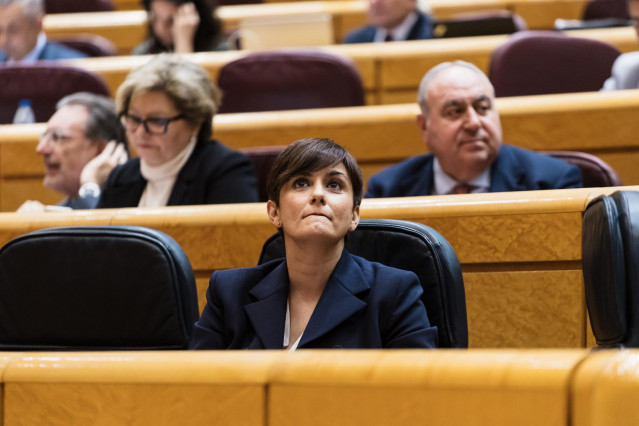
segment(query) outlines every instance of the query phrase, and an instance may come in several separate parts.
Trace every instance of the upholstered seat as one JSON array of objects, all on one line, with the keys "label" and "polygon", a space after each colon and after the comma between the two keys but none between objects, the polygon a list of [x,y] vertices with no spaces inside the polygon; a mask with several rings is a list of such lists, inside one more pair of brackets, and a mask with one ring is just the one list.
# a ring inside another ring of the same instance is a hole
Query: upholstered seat
[{"label": "upholstered seat", "polygon": [[178,244],[168,235],[146,228],[130,226],[99,226],[43,229],[17,238],[6,244],[0,251],[0,350],[84,350],[107,349],[186,349],[198,314],[197,296],[194,275],[187,257]]},{"label": "upholstered seat", "polygon": [[554,157],[575,165],[581,170],[584,187],[600,187],[621,186],[622,184],[618,175],[607,163],[595,156],[587,153],[572,151],[545,151],[544,153]]},{"label": "upholstered seat", "polygon": [[87,34],[85,33],[66,38],[51,40],[83,53],[91,57],[117,56],[118,53],[115,44],[106,38],[96,34]]},{"label": "upholstered seat", "polygon": [[2,92],[0,99],[0,124],[11,123],[20,100],[29,98],[35,114],[36,122],[46,122],[55,111],[55,105],[63,97],[70,94],[83,91],[110,96],[109,90],[101,77],[88,71],[77,68],[52,64],[41,64],[23,66],[13,65],[0,67],[0,85]]},{"label": "upholstered seat", "polygon": [[583,218],[582,247],[582,259],[586,301],[592,330],[598,344],[602,347],[639,347],[639,192],[625,191],[618,191],[609,196],[604,195],[596,198],[588,205]]},{"label": "upholstered seat", "polygon": [[240,149],[240,151],[248,156],[254,165],[256,178],[257,178],[259,201],[264,202],[268,200],[268,196],[266,188],[266,182],[270,171],[276,158],[287,146],[281,145],[283,146],[271,146],[247,148]]},{"label": "upholstered seat", "polygon": [[[464,348],[468,346],[467,320],[464,287],[460,265],[453,249],[446,239],[433,229],[425,225],[408,221],[376,219],[366,219],[360,221],[358,228],[347,236],[346,249],[351,253],[372,261],[379,262],[388,266],[415,272],[419,279],[424,290],[422,297],[431,325],[438,326],[439,347],[451,347]],[[260,264],[285,255],[283,241],[280,234],[275,234],[265,242],[259,260]]]},{"label": "upholstered seat", "polygon": [[45,0],[45,10],[47,14],[64,13],[90,12],[113,11],[114,9],[112,0]]},{"label": "upholstered seat", "polygon": [[520,31],[510,36],[508,41],[496,49],[491,56],[488,76],[494,87],[496,96],[501,97],[575,92],[598,91],[609,76],[615,59],[620,55],[620,51],[612,45],[599,40],[571,37],[558,32],[546,31]]},{"label": "upholstered seat", "polygon": [[354,106],[364,105],[364,91],[359,73],[350,59],[327,53],[314,51],[271,51],[254,53],[227,64],[220,70],[218,84],[224,95],[220,113],[230,113]]}]

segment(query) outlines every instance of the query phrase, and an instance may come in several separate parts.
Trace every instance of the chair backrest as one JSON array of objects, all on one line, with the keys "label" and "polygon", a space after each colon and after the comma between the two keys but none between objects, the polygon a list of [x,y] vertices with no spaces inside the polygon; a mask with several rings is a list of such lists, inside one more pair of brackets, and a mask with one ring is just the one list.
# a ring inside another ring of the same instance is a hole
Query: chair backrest
[{"label": "chair backrest", "polygon": [[118,56],[117,48],[113,42],[106,38],[96,34],[83,34],[79,34],[68,38],[51,40],[92,57]]},{"label": "chair backrest", "polygon": [[248,156],[253,163],[257,180],[259,201],[264,202],[268,200],[268,196],[266,188],[266,184],[269,173],[277,156],[287,147],[283,145],[278,146],[271,146],[247,148],[240,149],[240,151]]},{"label": "chair backrest", "polygon": [[[468,347],[467,319],[464,287],[460,264],[452,247],[445,238],[428,226],[408,221],[376,219],[361,220],[356,230],[348,235],[345,248],[351,253],[369,260],[397,268],[412,271],[418,276],[424,291],[422,297],[431,325],[438,326],[439,347],[449,347],[464,348]],[[275,234],[265,242],[259,260],[260,264],[285,255],[283,240],[279,234]]]},{"label": "chair backrest", "polygon": [[618,18],[624,20],[630,20],[630,17],[627,5],[627,0],[591,0],[586,6],[584,10],[583,17],[584,20],[589,20],[611,18]]},{"label": "chair backrest", "polygon": [[168,235],[147,228],[130,226],[99,226],[95,227],[74,227],[45,229],[21,236],[7,243],[0,251],[0,350],[186,349],[198,314],[197,295],[194,276],[188,259],[178,244]]},{"label": "chair backrest", "polygon": [[543,153],[575,165],[579,168],[582,174],[583,187],[602,187],[621,186],[622,184],[618,175],[607,163],[595,156],[587,153],[572,151],[544,151]]},{"label": "chair backrest", "polygon": [[497,10],[495,11],[489,11],[471,12],[453,15],[450,19],[442,20],[437,20],[433,22],[433,34],[435,38],[466,37],[487,35],[510,34],[519,31],[527,30],[527,26],[524,20],[520,16],[504,10]]},{"label": "chair backrest", "polygon": [[2,90],[2,96],[0,96],[0,124],[11,123],[20,99],[30,99],[33,110],[35,114],[36,122],[46,122],[55,111],[55,105],[63,97],[70,94],[83,91],[110,96],[109,90],[104,81],[100,76],[82,69],[59,65],[38,63],[34,65],[16,66],[11,65],[0,67],[0,86]]},{"label": "chair backrest", "polygon": [[510,36],[507,42],[495,49],[491,57],[488,77],[494,86],[496,97],[576,92],[598,91],[609,76],[615,59],[620,55],[620,51],[610,44],[599,40],[571,37],[553,31],[520,31]]},{"label": "chair backrest", "polygon": [[220,71],[218,83],[224,95],[220,113],[227,113],[268,111],[298,109],[360,106],[364,105],[364,92],[360,76],[353,62],[347,58],[327,53],[314,51],[270,51],[251,54],[225,65]]},{"label": "chair backrest", "polygon": [[593,200],[587,207],[583,217],[582,248],[582,262],[586,301],[592,330],[598,344],[603,347],[639,347],[639,192],[625,191],[618,191],[609,196],[600,196]]},{"label": "chair backrest", "polygon": [[92,12],[111,11],[115,10],[112,0],[45,0],[45,10],[47,14],[65,13]]}]

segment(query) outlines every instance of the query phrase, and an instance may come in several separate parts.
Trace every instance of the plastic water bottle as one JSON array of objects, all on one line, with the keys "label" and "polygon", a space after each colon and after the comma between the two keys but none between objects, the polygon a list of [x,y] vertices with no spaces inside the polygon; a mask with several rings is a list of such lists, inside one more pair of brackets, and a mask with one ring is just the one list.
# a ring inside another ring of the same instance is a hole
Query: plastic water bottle
[{"label": "plastic water bottle", "polygon": [[19,101],[18,107],[14,116],[13,121],[14,124],[26,124],[35,122],[35,117],[34,112],[31,106],[31,99],[23,99]]}]

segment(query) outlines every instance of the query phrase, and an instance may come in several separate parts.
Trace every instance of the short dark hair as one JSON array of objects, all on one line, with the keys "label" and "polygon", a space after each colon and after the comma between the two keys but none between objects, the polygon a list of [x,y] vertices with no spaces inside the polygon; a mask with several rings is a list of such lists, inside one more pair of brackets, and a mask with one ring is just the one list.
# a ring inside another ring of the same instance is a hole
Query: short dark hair
[{"label": "short dark hair", "polygon": [[357,162],[347,150],[329,138],[309,138],[296,141],[289,145],[276,159],[269,173],[267,180],[267,189],[268,199],[274,201],[279,207],[279,197],[281,189],[287,181],[294,176],[304,172],[314,172],[343,162],[353,189],[353,208],[361,204],[363,187],[363,178]]},{"label": "short dark hair", "polygon": [[106,96],[85,92],[77,92],[61,99],[56,106],[56,111],[67,106],[82,106],[88,111],[88,117],[84,126],[87,139],[94,141],[101,141],[108,142],[112,140],[124,144],[125,148],[128,148],[127,143],[126,134],[120,119],[115,110],[115,106],[113,100]]}]

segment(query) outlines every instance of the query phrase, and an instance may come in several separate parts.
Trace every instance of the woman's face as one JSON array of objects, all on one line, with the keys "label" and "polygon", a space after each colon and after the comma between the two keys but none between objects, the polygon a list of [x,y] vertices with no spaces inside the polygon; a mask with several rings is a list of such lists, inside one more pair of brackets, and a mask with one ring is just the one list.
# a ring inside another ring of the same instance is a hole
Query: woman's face
[{"label": "woman's face", "polygon": [[150,12],[151,26],[154,34],[160,41],[163,45],[168,46],[173,44],[173,23],[174,17],[178,9],[178,5],[168,1],[162,0],[153,0],[150,6]]},{"label": "woman's face", "polygon": [[[193,136],[197,135],[199,127],[192,127],[183,117],[169,122],[166,127],[166,134],[151,134],[147,132],[144,125],[126,124],[127,135],[131,145],[136,151],[138,156],[145,160],[150,165],[155,166],[163,164],[177,156],[186,147]],[[180,112],[175,107],[171,100],[162,92],[153,91],[135,94],[131,97],[127,114],[130,118],[127,123],[149,119],[173,119],[180,116]]]},{"label": "woman's face", "polygon": [[282,227],[286,239],[318,239],[337,242],[343,239],[347,232],[355,229],[359,221],[359,206],[353,208],[353,189],[348,174],[342,162],[336,165],[315,172],[293,176],[280,190],[279,207],[272,200],[268,201],[267,206],[270,220],[277,228]]}]

